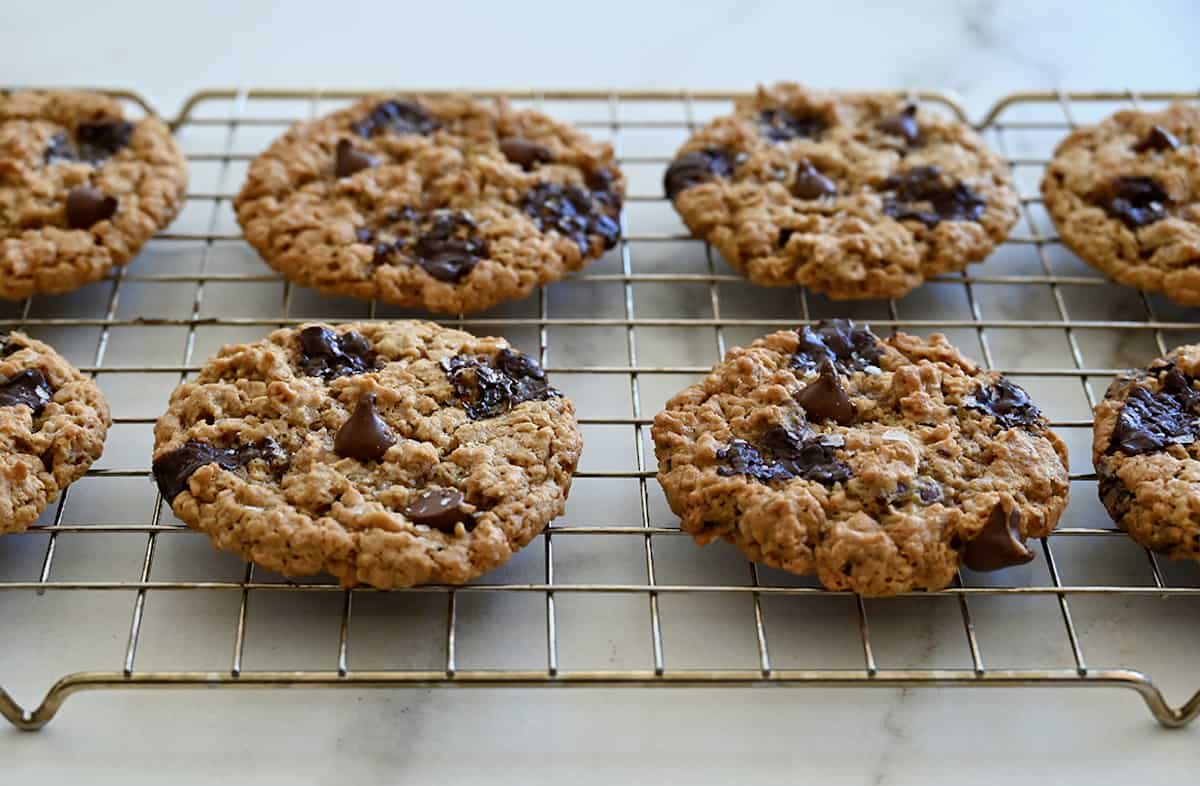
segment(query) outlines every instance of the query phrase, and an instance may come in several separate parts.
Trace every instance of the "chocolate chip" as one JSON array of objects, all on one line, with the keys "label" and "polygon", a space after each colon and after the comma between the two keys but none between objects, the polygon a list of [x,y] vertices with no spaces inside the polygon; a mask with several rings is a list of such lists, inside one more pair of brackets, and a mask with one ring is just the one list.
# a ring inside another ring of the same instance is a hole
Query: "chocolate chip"
[{"label": "chocolate chip", "polygon": [[381,103],[374,107],[368,116],[351,127],[361,137],[369,137],[381,131],[388,131],[400,135],[416,134],[427,136],[442,126],[420,105],[414,102],[405,100],[390,100]]},{"label": "chocolate chip", "polygon": [[903,138],[908,146],[916,145],[920,137],[920,129],[916,118],[917,106],[910,103],[899,113],[882,120],[876,127],[883,133]]},{"label": "chocolate chip", "polygon": [[800,199],[811,200],[829,196],[834,196],[838,193],[836,185],[832,180],[821,173],[809,161],[805,160],[799,164],[791,190],[792,194]]},{"label": "chocolate chip", "polygon": [[1108,453],[1120,452],[1131,456],[1161,451],[1171,444],[1192,444],[1200,433],[1200,422],[1197,418],[1197,411],[1200,407],[1200,393],[1193,388],[1193,380],[1172,366],[1161,377],[1162,391],[1154,393],[1139,385],[1132,385],[1124,404],[1118,415],[1110,440]]},{"label": "chocolate chip", "polygon": [[534,359],[505,347],[492,358],[459,355],[442,361],[442,366],[452,386],[455,396],[471,419],[476,420],[498,416],[508,412],[524,401],[539,400],[561,396],[559,392],[549,385],[546,375]]},{"label": "chocolate chip", "polygon": [[42,372],[36,369],[26,369],[0,383],[0,407],[26,406],[30,408],[35,416],[40,415],[53,396],[53,390]]},{"label": "chocolate chip", "polygon": [[101,221],[108,220],[116,211],[119,202],[115,197],[109,196],[90,186],[78,186],[69,191],[65,205],[65,213],[68,226],[73,229],[86,229]]},{"label": "chocolate chip", "polygon": [[228,449],[222,449],[198,440],[189,440],[181,447],[153,461],[152,470],[158,487],[164,499],[170,504],[182,491],[188,489],[188,480],[200,468],[214,463],[223,469],[233,471],[244,468],[255,460],[264,460],[273,472],[279,472],[287,466],[287,458],[281,447],[272,438],[266,438],[252,445],[242,445]]},{"label": "chocolate chip", "polygon": [[486,242],[478,235],[475,222],[467,213],[460,211],[439,211],[432,216],[432,225],[417,238],[412,250],[415,262],[437,280],[447,282],[459,281],[471,272],[487,251]]},{"label": "chocolate chip", "polygon": [[337,454],[343,457],[352,458],[365,462],[380,459],[396,441],[396,437],[379,415],[376,405],[376,393],[367,393],[360,398],[354,411],[335,435],[334,449]]},{"label": "chocolate chip", "polygon": [[1114,521],[1120,522],[1129,509],[1133,496],[1126,485],[1115,473],[1111,472],[1102,464],[1098,464],[1098,493],[1103,505]]},{"label": "chocolate chip", "polygon": [[721,476],[746,475],[764,483],[798,477],[828,485],[848,480],[851,475],[849,467],[837,458],[836,449],[844,446],[844,440],[839,436],[807,433],[800,436],[783,426],[772,426],[753,444],[737,438],[716,454],[720,465],[717,470]]},{"label": "chocolate chip", "polygon": [[81,159],[96,162],[109,158],[128,145],[134,129],[133,124],[123,121],[109,120],[107,121],[86,121],[78,124],[75,135]]},{"label": "chocolate chip", "polygon": [[819,376],[795,395],[796,402],[803,408],[808,419],[817,422],[831,420],[841,425],[848,425],[853,421],[855,413],[854,407],[842,385],[833,365],[829,360],[825,360],[821,367]]},{"label": "chocolate chip", "polygon": [[378,161],[375,157],[354,148],[351,142],[346,139],[341,139],[337,144],[335,154],[335,177],[340,178],[348,177],[360,171],[376,166]]},{"label": "chocolate chip", "polygon": [[680,192],[717,178],[727,177],[733,174],[736,164],[727,151],[713,148],[690,152],[676,158],[669,166],[664,174],[663,185],[666,196],[673,201]]},{"label": "chocolate chip", "polygon": [[536,165],[553,161],[553,155],[547,147],[523,137],[508,137],[501,140],[499,144],[501,151],[508,160],[527,171],[533,169]]},{"label": "chocolate chip", "polygon": [[1029,427],[1039,424],[1041,417],[1040,410],[1033,404],[1024,390],[1004,377],[1000,377],[993,385],[981,384],[972,397],[964,402],[966,407],[992,416],[1002,428]]},{"label": "chocolate chip", "polygon": [[23,343],[13,338],[10,334],[4,333],[0,333],[0,358],[7,357],[18,352],[26,346]]},{"label": "chocolate chip", "polygon": [[615,246],[620,236],[620,226],[616,218],[620,208],[620,197],[611,189],[590,190],[581,186],[545,182],[538,184],[523,197],[522,206],[525,213],[531,217],[539,230],[544,232],[555,231],[574,240],[583,255],[590,252],[592,236],[599,236],[605,250]]},{"label": "chocolate chip", "polygon": [[416,524],[430,527],[448,534],[454,534],[457,523],[462,522],[469,533],[474,527],[476,522],[471,514],[463,511],[464,495],[457,489],[451,488],[433,487],[422,491],[404,510],[404,515]]},{"label": "chocolate chip", "polygon": [[847,375],[855,371],[864,371],[868,373],[879,373],[878,362],[882,354],[879,339],[867,328],[847,319],[821,320],[815,331],[808,326],[802,327],[798,333],[798,346],[791,365],[806,372],[818,369],[826,362],[832,362],[839,372]]},{"label": "chocolate chip", "polygon": [[935,483],[927,483],[918,485],[918,496],[923,503],[932,504],[943,499],[943,492],[941,486]]},{"label": "chocolate chip", "polygon": [[986,201],[961,181],[946,183],[938,166],[919,166],[891,176],[883,181],[880,188],[885,192],[883,210],[885,214],[897,220],[916,220],[932,228],[942,221],[978,221],[985,212]]},{"label": "chocolate chip", "polygon": [[1148,177],[1131,177],[1119,176],[1114,178],[1092,198],[1110,216],[1120,220],[1131,229],[1152,224],[1167,217],[1166,204],[1170,201],[1167,192],[1157,181]]},{"label": "chocolate chip", "polygon": [[783,108],[768,108],[759,112],[758,121],[762,135],[773,142],[785,142],[797,138],[818,138],[827,126],[825,119],[817,114],[805,114],[797,115]]},{"label": "chocolate chip", "polygon": [[1002,505],[997,504],[980,534],[968,542],[963,553],[963,561],[970,570],[985,572],[1028,563],[1036,556],[1026,546],[1020,536],[1021,515],[1019,510],[1013,509],[1010,513],[1006,513]]},{"label": "chocolate chip", "polygon": [[79,161],[79,155],[67,133],[59,132],[51,136],[44,154],[45,163],[53,163],[59,161]]},{"label": "chocolate chip", "polygon": [[1162,126],[1155,124],[1145,138],[1134,145],[1132,149],[1136,152],[1162,151],[1173,150],[1179,148],[1179,141],[1171,132]]},{"label": "chocolate chip", "polygon": [[299,340],[301,351],[300,366],[305,375],[321,377],[327,381],[337,377],[360,374],[376,369],[375,357],[370,344],[362,335],[354,331],[348,331],[340,335],[330,328],[323,326],[310,326],[300,331]]}]

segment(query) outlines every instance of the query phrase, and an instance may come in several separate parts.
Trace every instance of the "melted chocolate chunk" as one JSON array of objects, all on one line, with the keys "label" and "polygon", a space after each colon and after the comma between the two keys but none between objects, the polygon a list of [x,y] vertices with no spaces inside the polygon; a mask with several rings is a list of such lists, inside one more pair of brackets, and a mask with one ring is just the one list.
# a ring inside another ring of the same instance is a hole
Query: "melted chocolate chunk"
[{"label": "melted chocolate chunk", "polygon": [[414,523],[436,529],[447,534],[453,534],[459,521],[463,523],[466,531],[470,532],[476,524],[473,516],[461,509],[465,498],[460,490],[452,488],[432,487],[423,491],[404,508],[404,515]]},{"label": "melted chocolate chunk", "polygon": [[802,327],[798,333],[799,344],[791,366],[806,371],[818,369],[826,362],[832,362],[839,372],[847,375],[855,371],[879,372],[877,363],[882,354],[878,339],[868,328],[857,325],[850,319],[821,320],[815,331],[808,326]]},{"label": "melted chocolate chunk", "polygon": [[917,490],[918,496],[921,501],[927,504],[931,504],[943,500],[943,492],[941,486],[931,481],[930,483],[920,484]]},{"label": "melted chocolate chunk", "polygon": [[398,135],[417,134],[427,136],[442,126],[420,105],[412,101],[400,100],[390,100],[376,105],[367,117],[352,126],[353,130],[362,137],[369,137],[382,131],[389,131]]},{"label": "melted chocolate chunk", "polygon": [[974,538],[967,543],[963,555],[963,561],[970,570],[985,572],[1027,563],[1036,557],[1026,546],[1020,536],[1021,514],[1016,508],[1007,514],[999,503],[993,510],[983,530]]},{"label": "melted chocolate chunk", "polygon": [[1147,136],[1133,146],[1133,150],[1138,153],[1153,151],[1159,152],[1178,149],[1179,145],[1178,139],[1167,129],[1156,124],[1151,129]]},{"label": "melted chocolate chunk", "polygon": [[1106,188],[1092,198],[1109,216],[1119,219],[1131,230],[1154,223],[1167,217],[1166,205],[1169,201],[1169,195],[1158,182],[1148,177],[1127,177],[1119,176],[1111,179]]},{"label": "melted chocolate chunk", "polygon": [[883,133],[903,138],[907,146],[917,145],[920,138],[920,130],[916,117],[917,105],[909,103],[900,113],[884,119],[876,126]]},{"label": "melted chocolate chunk", "polygon": [[367,393],[360,398],[354,411],[335,435],[334,449],[337,454],[343,457],[352,458],[365,462],[380,459],[396,441],[396,437],[379,415],[376,405],[376,393]]},{"label": "melted chocolate chunk", "polygon": [[123,121],[83,121],[76,127],[74,142],[66,133],[61,132],[53,135],[44,154],[47,164],[57,161],[84,162],[95,165],[109,158],[128,145],[134,129],[133,124]]},{"label": "melted chocolate chunk", "polygon": [[796,402],[804,409],[806,417],[811,421],[817,422],[831,420],[841,425],[847,425],[853,422],[855,412],[854,407],[842,385],[833,365],[829,360],[824,360],[818,378],[794,395]]},{"label": "melted chocolate chunk", "polygon": [[553,162],[553,153],[545,146],[522,137],[508,137],[501,140],[499,144],[501,151],[509,161],[527,171],[534,169],[539,164]]},{"label": "melted chocolate chunk", "polygon": [[459,355],[442,361],[442,366],[453,388],[455,396],[471,419],[478,420],[497,416],[508,412],[524,401],[541,400],[561,396],[559,392],[549,385],[546,375],[535,360],[521,353],[505,348],[491,358]]},{"label": "melted chocolate chunk", "polygon": [[716,471],[723,476],[746,475],[764,483],[798,477],[828,485],[848,480],[851,475],[850,468],[836,457],[836,449],[844,446],[844,440],[838,435],[807,434],[799,436],[781,425],[769,428],[754,444],[736,438],[716,454],[721,464]]},{"label": "melted chocolate chunk", "polygon": [[678,194],[685,190],[717,178],[728,177],[733,174],[738,162],[725,150],[710,148],[700,151],[689,152],[673,160],[665,172],[663,182],[664,192],[669,199],[675,199]]},{"label": "melted chocolate chunk", "polygon": [[620,199],[611,188],[588,189],[580,186],[545,182],[537,185],[525,195],[522,201],[522,208],[533,220],[538,229],[544,232],[555,231],[574,240],[583,255],[590,253],[592,236],[599,236],[605,249],[614,248],[620,236],[620,226],[616,218],[620,208]]},{"label": "melted chocolate chunk", "polygon": [[26,369],[0,384],[0,407],[26,406],[30,408],[35,416],[40,415],[53,396],[53,391],[49,383],[41,371],[34,369]]},{"label": "melted chocolate chunk", "polygon": [[115,197],[109,196],[90,186],[78,186],[69,191],[65,204],[65,215],[68,226],[73,229],[87,229],[95,224],[110,218],[115,214],[119,203]]},{"label": "melted chocolate chunk", "polygon": [[319,376],[327,381],[339,377],[364,373],[376,369],[376,360],[370,344],[361,334],[350,330],[340,335],[328,327],[320,326],[311,326],[301,331],[299,338],[301,351],[300,368],[307,376]]},{"label": "melted chocolate chunk", "polygon": [[478,235],[476,224],[469,214],[459,211],[439,211],[432,216],[432,224],[416,241],[412,249],[415,262],[437,280],[447,282],[459,281],[473,270],[481,257],[487,254],[486,242]]},{"label": "melted chocolate chunk", "polygon": [[1120,522],[1129,509],[1133,497],[1123,481],[1114,473],[1100,471],[1098,475],[1098,492],[1102,503],[1114,521]]},{"label": "melted chocolate chunk", "polygon": [[773,142],[786,142],[796,138],[818,138],[828,125],[822,116],[815,114],[796,115],[788,110],[780,108],[767,108],[759,113],[758,119],[761,135]]},{"label": "melted chocolate chunk", "polygon": [[14,338],[9,334],[5,333],[0,333],[0,358],[9,356],[23,349],[26,346]]},{"label": "melted chocolate chunk", "polygon": [[1033,404],[1024,390],[1002,376],[994,385],[981,384],[970,399],[965,402],[965,407],[993,416],[1001,428],[1030,427],[1039,423],[1041,416],[1040,410]]},{"label": "melted chocolate chunk", "polygon": [[986,201],[961,181],[954,181],[951,185],[944,182],[941,169],[936,166],[917,166],[905,172],[892,175],[883,181],[880,188],[885,192],[883,210],[885,214],[897,220],[917,220],[931,229],[942,221],[978,221],[984,214]]},{"label": "melted chocolate chunk", "polygon": [[347,139],[341,139],[337,144],[335,152],[335,176],[340,179],[377,165],[377,158],[354,148],[351,142]]},{"label": "melted chocolate chunk", "polygon": [[188,480],[199,468],[215,463],[223,469],[230,471],[242,469],[255,460],[264,460],[273,472],[280,473],[287,465],[287,458],[282,449],[274,440],[267,438],[252,445],[242,445],[228,449],[221,449],[207,443],[196,440],[189,440],[181,447],[164,455],[153,462],[152,470],[158,487],[164,499],[170,504],[180,493],[188,488]]},{"label": "melted chocolate chunk", "polygon": [[811,200],[829,196],[834,196],[838,193],[836,185],[832,180],[821,173],[809,161],[805,160],[799,164],[791,190],[792,194],[800,199]]},{"label": "melted chocolate chunk", "polygon": [[1162,376],[1162,391],[1154,393],[1139,385],[1133,385],[1118,416],[1110,440],[1108,453],[1120,452],[1131,456],[1161,451],[1171,444],[1192,444],[1200,433],[1200,420],[1196,417],[1200,406],[1200,393],[1193,388],[1193,380],[1172,366]]}]

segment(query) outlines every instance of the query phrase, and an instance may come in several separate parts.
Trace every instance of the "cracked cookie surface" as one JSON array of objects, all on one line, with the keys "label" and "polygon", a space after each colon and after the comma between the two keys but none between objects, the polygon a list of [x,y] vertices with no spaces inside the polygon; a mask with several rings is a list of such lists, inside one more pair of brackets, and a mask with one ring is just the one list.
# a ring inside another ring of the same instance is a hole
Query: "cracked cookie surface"
[{"label": "cracked cookie surface", "polygon": [[101,453],[111,421],[108,404],[94,381],[74,368],[52,348],[19,332],[0,334],[0,533],[24,531],[69,484],[83,476]]},{"label": "cracked cookie surface", "polygon": [[579,269],[617,243],[624,181],[609,145],[595,142],[582,132],[535,111],[514,109],[504,101],[486,102],[463,96],[429,97],[375,96],[315,120],[296,124],[254,161],[234,206],[246,237],[267,263],[293,281],[324,293],[371,299],[443,313],[473,312],[528,295],[534,288]]},{"label": "cracked cookie surface", "polygon": [[779,83],[736,103],[734,114],[714,120],[689,137],[666,172],[664,189],[693,235],[714,244],[729,264],[757,284],[771,286],[803,285],[837,300],[900,297],[929,278],[983,259],[1006,236],[1018,217],[1019,201],[1005,165],[968,126],[886,94],[834,94],[810,90],[793,83]]},{"label": "cracked cookie surface", "polygon": [[1034,559],[1024,541],[1049,534],[1066,506],[1069,490],[1066,448],[1022,389],[997,373],[982,371],[936,333],[926,341],[901,333],[884,340],[846,319],[771,334],[744,348],[733,348],[705,379],[673,397],[653,422],[659,480],[682,527],[702,545],[720,538],[736,544],[751,560],[800,574],[815,574],[826,588],[877,596],[948,586],[961,562],[976,570],[992,570]]},{"label": "cracked cookie surface", "polygon": [[1127,372],[1116,378],[1095,410],[1093,458],[1101,501],[1117,525],[1129,533],[1135,541],[1173,559],[1200,559],[1200,418],[1200,345],[1185,345],[1150,364],[1147,369]]},{"label": "cracked cookie surface", "polygon": [[0,92],[0,298],[19,299],[36,294],[64,293],[102,278],[112,267],[127,264],[152,235],[175,219],[183,203],[187,177],[184,158],[166,126],[156,118],[124,119],[120,101],[98,94],[66,92]]},{"label": "cracked cookie surface", "polygon": [[1046,205],[1063,243],[1085,261],[1122,284],[1150,291],[1160,291],[1182,305],[1200,305],[1200,106],[1176,104],[1156,113],[1122,109],[1098,124],[1076,129],[1058,145],[1041,184]]},{"label": "cracked cookie surface", "polygon": [[403,587],[426,583],[463,583],[503,563],[562,512],[582,447],[572,403],[552,388],[538,364],[497,338],[481,338],[425,322],[404,321],[338,325],[313,324],[276,331],[259,342],[224,347],[192,381],[178,387],[155,429],[154,474],[160,490],[180,520],[209,535],[215,545],[289,577],[329,572],[347,586]]}]

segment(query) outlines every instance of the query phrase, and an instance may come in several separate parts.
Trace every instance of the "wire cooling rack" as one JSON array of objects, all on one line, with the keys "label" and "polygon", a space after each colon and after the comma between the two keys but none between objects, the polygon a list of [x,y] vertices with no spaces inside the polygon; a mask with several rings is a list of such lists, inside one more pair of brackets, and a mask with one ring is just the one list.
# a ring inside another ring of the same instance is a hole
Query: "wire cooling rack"
[{"label": "wire cooling rack", "polygon": [[[277,326],[303,321],[425,316],[371,303],[318,297],[273,275],[241,239],[230,205],[251,158],[292,122],[342,106],[360,92],[217,90],[193,95],[172,125],[191,163],[191,186],[183,215],[129,266],[74,294],[0,306],[0,326],[44,338],[99,381],[113,405],[115,421],[103,459],[26,533],[0,538],[0,611],[6,630],[0,676],[0,712],[20,729],[40,729],[76,691],[148,688],[567,686],[1123,687],[1135,690],[1163,726],[1182,727],[1200,713],[1200,693],[1188,668],[1200,639],[1195,620],[1200,568],[1161,561],[1114,529],[1097,501],[1089,454],[1091,407],[1117,369],[1143,364],[1175,344],[1200,338],[1197,313],[1107,282],[1060,246],[1039,199],[1038,182],[1053,145],[1076,123],[1093,121],[1121,106],[1152,106],[1197,94],[1026,93],[999,100],[977,127],[1007,159],[1022,194],[1023,217],[1010,239],[984,263],[928,283],[902,300],[837,304],[802,289],[760,289],[746,284],[700,241],[689,239],[661,192],[661,173],[690,128],[728,110],[737,94],[688,92],[512,92],[514,104],[535,106],[613,142],[630,183],[621,244],[584,273],[486,313],[444,322],[480,333],[498,333],[539,356],[558,386],[577,400],[586,447],[566,515],[506,566],[467,586],[344,591],[324,577],[294,583],[218,552],[172,517],[148,478],[151,428],[170,391],[223,343],[255,339]],[[947,590],[876,601],[822,590],[815,581],[747,563],[723,543],[700,549],[681,533],[656,484],[648,424],[667,396],[702,375],[728,348],[773,330],[834,315],[861,319],[879,331],[944,332],[969,355],[1014,377],[1036,397],[1072,450],[1072,500],[1059,530],[1040,542],[1038,561],[996,574],[962,573]],[[966,117],[945,95],[918,93],[927,108]],[[154,110],[134,93],[118,93],[134,113]],[[1190,698],[1177,707],[1167,702],[1161,686]]]}]

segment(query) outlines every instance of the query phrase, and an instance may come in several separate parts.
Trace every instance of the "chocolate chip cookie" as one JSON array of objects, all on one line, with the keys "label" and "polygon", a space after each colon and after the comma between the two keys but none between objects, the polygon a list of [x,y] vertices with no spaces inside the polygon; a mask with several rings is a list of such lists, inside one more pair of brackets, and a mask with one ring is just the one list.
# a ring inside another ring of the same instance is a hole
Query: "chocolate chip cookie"
[{"label": "chocolate chip cookie", "polygon": [[94,381],[74,368],[52,348],[19,332],[0,334],[0,533],[23,532],[68,485],[82,476],[101,454],[111,420],[107,402]]},{"label": "chocolate chip cookie", "polygon": [[1138,542],[1173,559],[1200,559],[1200,428],[1200,344],[1179,347],[1144,370],[1126,372],[1116,378],[1095,410],[1093,459],[1098,478],[1100,498],[1115,522]]},{"label": "chocolate chip cookie", "polygon": [[64,293],[102,278],[112,267],[127,264],[151,236],[174,219],[183,203],[187,180],[185,160],[166,126],[156,118],[125,120],[119,101],[102,95],[70,92],[0,92],[0,298],[21,299],[34,294]]},{"label": "chocolate chip cookie", "polygon": [[611,146],[595,142],[576,129],[531,110],[515,110],[504,101],[482,102],[465,96],[433,97],[374,96],[314,121],[297,123],[253,162],[235,206],[246,237],[268,264],[295,282],[325,293],[379,300],[444,313],[474,312],[527,295],[536,287],[578,269],[618,243],[624,179],[614,161]]},{"label": "chocolate chip cookie", "polygon": [[997,373],[982,371],[937,333],[926,341],[901,333],[884,340],[849,320],[836,320],[794,331],[780,331],[729,352],[704,381],[679,392],[655,418],[652,431],[659,465],[658,478],[683,529],[703,545],[720,537],[737,545],[751,560],[800,574],[816,574],[825,587],[879,597],[917,589],[940,590],[952,581],[961,562],[973,570],[993,570],[1033,560],[1026,539],[1046,536],[1055,526],[1068,500],[1067,450],[1022,388]]},{"label": "chocolate chip cookie", "polygon": [[1177,103],[1160,112],[1119,111],[1098,124],[1075,130],[1060,143],[1041,183],[1046,208],[1053,219],[1062,242],[1084,260],[1118,282],[1145,290],[1163,292],[1182,305],[1200,305],[1200,107]]},{"label": "chocolate chip cookie", "polygon": [[967,125],[922,109],[891,94],[832,94],[810,90],[793,83],[780,83],[736,104],[734,114],[711,121],[685,142],[664,176],[664,189],[693,235],[714,244],[728,263],[757,284],[769,286],[803,285],[837,300],[900,297],[931,277],[983,259],[1006,236],[1018,217],[1019,200],[1005,165]]},{"label": "chocolate chip cookie", "polygon": [[582,447],[572,403],[551,386],[539,364],[496,338],[481,338],[428,323],[407,321],[333,326],[315,324],[280,330],[255,343],[224,347],[193,380],[177,388],[156,427],[153,472],[160,491],[179,519],[210,536],[216,546],[291,577],[329,571],[346,586],[404,587],[427,582],[460,584],[506,561],[562,512]]}]

